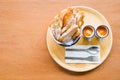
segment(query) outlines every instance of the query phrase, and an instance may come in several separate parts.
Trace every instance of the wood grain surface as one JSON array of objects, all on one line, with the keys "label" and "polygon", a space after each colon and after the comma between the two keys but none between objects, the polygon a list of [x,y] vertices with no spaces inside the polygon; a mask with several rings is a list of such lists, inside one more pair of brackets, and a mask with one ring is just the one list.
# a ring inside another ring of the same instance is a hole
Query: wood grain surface
[{"label": "wood grain surface", "polygon": [[[58,0],[60,1],[54,0],[43,0],[45,1],[39,0],[0,0],[0,80],[52,80],[120,80],[120,30],[119,32],[120,26],[120,0],[74,0],[76,1],[70,0]],[[76,73],[68,71],[62,68],[54,62],[52,58],[50,57],[46,44],[46,34],[49,23],[58,12],[59,11],[70,6],[86,6],[91,7],[97,10],[103,14],[106,17],[110,24],[113,32],[113,46],[111,50],[110,54],[106,61],[100,66],[98,68],[88,72],[82,73]]]}]

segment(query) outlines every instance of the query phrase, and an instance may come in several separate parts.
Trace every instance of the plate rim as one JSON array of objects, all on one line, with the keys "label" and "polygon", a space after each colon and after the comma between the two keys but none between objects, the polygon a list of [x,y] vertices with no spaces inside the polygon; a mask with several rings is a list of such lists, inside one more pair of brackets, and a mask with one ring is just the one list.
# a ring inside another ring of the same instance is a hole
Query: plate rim
[{"label": "plate rim", "polygon": [[[53,53],[52,55],[52,51],[51,53],[49,46],[48,48],[48,39],[47,41],[49,29],[48,27],[47,32],[46,38],[47,46],[49,53],[52,58],[58,65],[67,70],[75,72],[84,72],[92,70],[96,68],[102,64],[107,58],[109,55],[112,48],[113,40],[113,35],[111,27],[106,18],[98,11],[93,8],[85,6],[70,6],[73,8],[83,8],[91,10],[97,13],[104,19],[107,24],[107,26],[108,24],[110,29],[111,35],[111,44],[109,49],[106,53],[106,54],[103,58],[101,62],[100,60],[100,63],[95,66],[87,68],[88,69],[78,68],[74,68],[73,70],[73,67],[71,68],[72,67],[66,64],[63,64],[63,62],[61,62],[61,60],[57,58],[56,57]],[[66,8],[62,10],[60,11],[62,11],[66,9]]]}]

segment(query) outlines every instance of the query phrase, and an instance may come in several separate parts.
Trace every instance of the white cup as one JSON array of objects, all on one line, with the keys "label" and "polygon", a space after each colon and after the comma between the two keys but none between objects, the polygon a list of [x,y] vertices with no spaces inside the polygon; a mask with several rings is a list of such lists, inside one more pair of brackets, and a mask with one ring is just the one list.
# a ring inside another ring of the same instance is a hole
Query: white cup
[{"label": "white cup", "polygon": [[109,28],[105,25],[101,25],[97,27],[96,32],[96,36],[101,40],[102,40],[108,36],[109,34]]},{"label": "white cup", "polygon": [[87,25],[83,27],[82,30],[82,36],[86,38],[87,38],[88,41],[92,41],[91,40],[94,36],[95,35],[95,31],[94,27],[90,25]]}]

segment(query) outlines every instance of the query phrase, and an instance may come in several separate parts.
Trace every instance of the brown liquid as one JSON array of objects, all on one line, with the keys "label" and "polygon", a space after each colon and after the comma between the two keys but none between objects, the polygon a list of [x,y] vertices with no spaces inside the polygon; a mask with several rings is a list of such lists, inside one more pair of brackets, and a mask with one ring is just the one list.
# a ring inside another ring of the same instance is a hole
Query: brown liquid
[{"label": "brown liquid", "polygon": [[84,31],[83,35],[84,33],[84,36],[91,36],[93,32],[93,30],[89,27],[85,27],[83,33]]},{"label": "brown liquid", "polygon": [[101,36],[105,36],[107,33],[107,29],[105,27],[101,26],[97,29],[97,31],[98,35]]}]

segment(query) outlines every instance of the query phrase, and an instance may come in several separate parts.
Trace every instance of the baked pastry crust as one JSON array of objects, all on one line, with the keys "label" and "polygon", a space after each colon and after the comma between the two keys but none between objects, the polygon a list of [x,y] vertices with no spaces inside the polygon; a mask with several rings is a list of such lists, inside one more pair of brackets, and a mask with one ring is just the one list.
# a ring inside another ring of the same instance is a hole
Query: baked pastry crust
[{"label": "baked pastry crust", "polygon": [[59,12],[58,14],[51,23],[50,25],[52,32],[53,36],[54,34],[55,39],[61,42],[65,43],[71,41],[69,40],[73,40],[80,35],[80,29],[81,27],[84,23],[84,13],[81,11],[77,9],[73,8],[67,8],[66,11],[62,12]]}]

